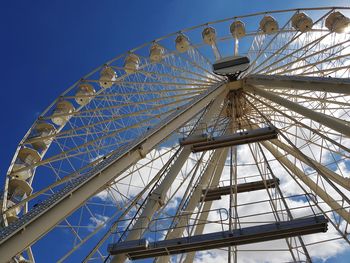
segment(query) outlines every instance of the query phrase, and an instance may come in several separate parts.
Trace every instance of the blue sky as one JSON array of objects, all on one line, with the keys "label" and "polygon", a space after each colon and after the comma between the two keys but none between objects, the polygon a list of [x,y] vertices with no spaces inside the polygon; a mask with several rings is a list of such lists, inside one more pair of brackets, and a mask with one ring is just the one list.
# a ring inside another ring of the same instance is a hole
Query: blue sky
[{"label": "blue sky", "polygon": [[[328,0],[298,0],[290,1],[282,0],[266,1],[256,0],[252,1],[222,0],[201,0],[139,1],[131,0],[127,1],[107,0],[96,1],[88,0],[81,1],[55,0],[45,1],[41,0],[15,1],[8,1],[2,0],[0,11],[1,54],[0,59],[1,84],[0,109],[2,126],[0,140],[0,186],[2,186],[8,166],[18,143],[39,114],[64,90],[81,77],[93,69],[116,55],[148,41],[183,28],[213,20],[260,11],[298,7],[333,6],[349,6],[350,1]],[[337,258],[335,262],[345,262]]]},{"label": "blue sky", "polygon": [[[160,1],[112,1],[108,0],[100,1],[2,1],[0,12],[1,54],[2,95],[0,97],[0,110],[2,125],[0,140],[0,166],[1,182],[17,145],[35,119],[59,94],[77,80],[90,71],[116,55],[148,41],[183,28],[213,20],[251,12],[298,7],[325,6],[329,5],[330,1],[319,0],[273,1],[237,1],[221,0],[217,1],[203,0],[188,1],[184,0]],[[333,6],[345,6],[350,1],[331,1]]]}]

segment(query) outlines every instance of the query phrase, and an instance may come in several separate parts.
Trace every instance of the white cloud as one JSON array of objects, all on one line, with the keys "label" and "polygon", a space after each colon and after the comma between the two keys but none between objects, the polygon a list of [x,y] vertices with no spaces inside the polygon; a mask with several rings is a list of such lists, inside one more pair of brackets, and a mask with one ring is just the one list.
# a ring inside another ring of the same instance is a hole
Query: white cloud
[{"label": "white cloud", "polygon": [[105,223],[109,218],[108,216],[104,216],[99,214],[95,214],[95,216],[92,216],[89,218],[90,222],[88,225],[88,231],[92,232],[93,231],[98,227],[105,224]]}]

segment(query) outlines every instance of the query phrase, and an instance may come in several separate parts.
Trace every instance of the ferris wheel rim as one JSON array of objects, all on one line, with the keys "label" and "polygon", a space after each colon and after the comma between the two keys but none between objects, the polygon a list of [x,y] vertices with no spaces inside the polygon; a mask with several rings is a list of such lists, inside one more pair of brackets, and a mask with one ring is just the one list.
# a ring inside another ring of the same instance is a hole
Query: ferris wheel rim
[{"label": "ferris wheel rim", "polygon": [[[156,39],[155,41],[149,42],[146,43],[138,47],[111,60],[107,63],[109,65],[114,61],[118,59],[128,55],[130,51],[132,53],[143,47],[150,45],[153,43],[168,37],[177,35],[180,32],[186,32],[194,29],[199,28],[217,23],[224,21],[228,21],[239,18],[256,15],[260,15],[281,12],[299,11],[308,10],[328,10],[331,8],[324,7],[322,8],[314,8],[308,9],[308,8],[281,10],[279,10],[268,12],[257,13],[245,16],[236,17],[230,18],[224,20],[220,20],[211,22],[194,27],[189,28],[178,32],[173,33],[162,38]],[[45,110],[42,115],[43,115],[51,109],[59,99],[65,96],[66,94],[80,83],[83,81],[80,81],[82,80],[78,81],[69,88]],[[86,75],[87,77],[95,73],[104,66],[101,66],[97,68],[97,69]],[[350,9],[349,7],[344,8],[338,7],[333,7],[331,9],[333,10],[338,9]],[[31,130],[35,126],[36,122],[35,122],[26,135],[30,135],[29,134]],[[19,146],[20,148],[22,143],[27,139],[24,137],[21,142]],[[12,163],[14,163],[14,162],[16,158],[14,155],[14,159]],[[127,77],[128,75],[127,73],[126,76],[122,75],[122,76]],[[91,82],[88,79],[87,82]],[[114,81],[118,83],[118,80]],[[208,85],[209,88],[212,85]],[[279,31],[277,32],[281,32],[283,31]],[[65,116],[64,114],[61,116]],[[9,168],[10,172],[11,168]]]}]

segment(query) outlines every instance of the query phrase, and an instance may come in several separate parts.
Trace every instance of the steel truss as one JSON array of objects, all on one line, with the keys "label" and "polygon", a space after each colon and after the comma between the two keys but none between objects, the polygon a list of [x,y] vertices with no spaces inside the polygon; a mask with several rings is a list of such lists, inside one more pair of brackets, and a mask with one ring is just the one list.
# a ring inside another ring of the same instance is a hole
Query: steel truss
[{"label": "steel truss", "polygon": [[[214,256],[227,258],[227,262],[238,262],[246,256],[273,261],[276,252],[279,261],[311,262],[315,259],[324,259],[328,242],[338,247],[340,252],[349,249],[350,198],[349,150],[350,122],[349,34],[336,32],[336,28],[327,26],[331,15],[339,11],[347,16],[350,8],[320,8],[284,10],[240,16],[189,28],[145,44],[113,59],[84,77],[67,90],[45,110],[20,143],[8,171],[2,197],[2,227],[0,231],[0,253],[2,261],[41,260],[42,238],[51,241],[53,235],[66,233],[69,250],[57,246],[50,261],[123,262],[127,259],[154,258],[154,262],[192,262],[211,249]],[[212,61],[231,54],[248,56],[251,62],[249,69],[234,80],[212,73]],[[271,15],[280,24],[279,29],[270,34],[252,23]],[[295,27],[294,17],[303,12],[309,13],[312,27],[305,32]],[[232,28],[240,20],[247,29],[242,37],[231,30],[231,35],[222,35],[211,29]],[[205,32],[217,34],[206,39]],[[197,40],[202,31],[203,42]],[[173,48],[181,40],[182,47]],[[136,63],[126,65],[131,58]]]}]

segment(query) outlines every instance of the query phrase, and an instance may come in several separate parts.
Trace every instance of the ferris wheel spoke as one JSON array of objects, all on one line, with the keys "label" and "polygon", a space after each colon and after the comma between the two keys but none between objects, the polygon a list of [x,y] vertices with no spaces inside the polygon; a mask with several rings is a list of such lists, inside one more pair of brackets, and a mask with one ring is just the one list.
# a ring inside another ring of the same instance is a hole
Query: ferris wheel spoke
[{"label": "ferris wheel spoke", "polygon": [[194,45],[193,44],[191,45],[192,49],[189,49],[185,54],[188,56],[184,56],[184,54],[179,54],[177,51],[176,53],[180,55],[179,58],[180,59],[186,62],[190,63],[190,65],[196,68],[206,74],[206,78],[212,77],[209,79],[217,80],[215,81],[220,81],[220,78],[211,71],[207,69],[200,65],[194,57],[194,56],[198,56],[200,59],[204,60],[204,64],[205,62],[210,69],[211,67],[211,63],[208,58],[201,54],[201,53],[198,48]]},{"label": "ferris wheel spoke", "polygon": [[[332,68],[325,69],[321,69],[316,71],[300,73],[300,76],[305,76],[318,74],[320,76],[330,76],[334,73],[339,73],[337,72],[342,71],[342,74],[344,74],[348,72],[349,70],[349,66],[347,65],[348,66],[343,66]],[[340,75],[336,75],[336,77],[338,76]]]},{"label": "ferris wheel spoke", "polygon": [[279,96],[265,90],[260,89],[252,86],[250,86],[246,89],[258,95],[268,99],[289,109],[307,117],[311,119],[320,123],[321,124],[349,137],[350,133],[348,126],[339,120],[331,117],[322,113],[313,111],[293,102],[287,100]]},{"label": "ferris wheel spoke", "polygon": [[180,75],[172,75],[163,73],[147,71],[139,71],[140,74],[142,74],[146,76],[151,76],[155,78],[160,80],[161,76],[162,77],[178,80],[179,79],[186,81],[190,81],[192,83],[197,83],[195,84],[202,83],[206,84],[210,83],[214,83],[207,80],[204,80],[196,78],[197,79],[182,76]]},{"label": "ferris wheel spoke", "polygon": [[200,68],[208,75],[215,78],[218,81],[220,81],[220,77],[215,74],[210,70],[204,68],[199,65],[198,60],[195,56],[199,56],[200,58],[205,60],[206,63],[207,61],[208,68],[211,69],[212,65],[212,64],[207,57],[203,56],[199,50],[194,44],[193,46],[192,45],[193,49],[192,48],[189,52],[191,60],[187,60],[191,63],[191,65],[195,67]]},{"label": "ferris wheel spoke", "polygon": [[[346,57],[343,53],[347,50],[349,46],[344,46],[345,43],[349,42],[349,40],[336,44],[332,45],[326,49],[322,50],[309,54],[305,52],[298,58],[292,61],[292,62],[265,72],[265,74],[270,74],[279,70],[283,74],[288,73],[302,69],[310,68],[306,70],[310,70],[313,68],[317,68],[318,65],[322,65],[327,62],[331,62]],[[329,54],[325,52],[329,50],[333,52]],[[333,51],[336,47],[340,48],[337,50]],[[304,64],[301,64],[301,62],[304,62]],[[337,56],[337,54],[341,54]],[[307,61],[310,60],[310,62]]]},{"label": "ferris wheel spoke", "polygon": [[[201,91],[205,91],[206,89],[205,87],[199,88],[194,87],[188,88],[167,89],[151,90],[144,90],[142,91],[136,88],[127,86],[128,91],[124,93],[118,92],[111,92],[101,93],[95,96],[94,98],[99,99],[99,98],[125,96],[126,97],[133,95],[152,95],[150,94],[156,95],[165,93],[171,95],[171,94],[184,92],[191,91],[196,91],[200,92]],[[77,97],[75,96],[66,96],[63,98],[68,99],[73,99]],[[81,97],[92,97],[88,95],[83,96],[82,94]]]},{"label": "ferris wheel spoke", "polygon": [[[164,129],[164,124],[167,123],[166,129],[176,130],[178,128],[184,123],[188,121],[204,108],[211,100],[221,94],[225,90],[225,86],[219,85],[209,90],[195,101],[189,104],[175,114],[169,117],[166,122],[161,124],[161,126],[155,127],[151,134],[143,137],[141,143],[148,139],[146,144],[142,145],[144,151],[148,152],[161,141],[161,138],[156,139],[156,135]],[[61,208],[56,206],[50,208],[50,212],[58,211],[53,208],[60,209],[60,216],[54,219],[58,221],[67,214],[66,212],[70,213],[76,204],[74,201],[82,202],[89,197],[93,195],[98,189],[111,180],[125,168],[135,161],[141,158],[139,150],[139,147],[136,148],[127,156],[127,159],[120,157],[118,164],[120,164],[120,160],[125,160],[125,166],[118,165],[118,171],[114,170],[112,174],[96,177],[93,173],[91,178],[84,176],[90,180],[84,184],[83,187],[77,187],[67,188],[67,191],[71,192],[69,200],[63,199],[56,202],[60,202],[64,200],[69,202],[65,208],[64,214]],[[2,243],[1,250],[3,250],[2,254],[5,258],[5,252],[10,258],[12,253],[16,254],[19,252],[15,252],[8,249],[10,247],[17,250],[21,250],[29,245],[32,241],[22,239],[24,247],[22,248],[16,239],[16,247],[10,245],[8,237],[6,243]],[[40,213],[41,216],[36,215],[35,222],[37,223],[39,218],[46,220],[42,215],[44,212],[47,216],[48,210],[47,212],[42,204],[38,209],[33,209],[20,219],[18,221],[25,222],[25,218],[27,218],[34,213]],[[43,223],[40,224],[40,229],[35,229],[35,236],[41,233],[48,231],[48,229],[43,227]],[[75,192],[83,189],[90,193],[87,195],[72,194],[72,189]],[[176,119],[177,115],[181,113],[184,117],[187,113],[187,118],[180,120]],[[17,225],[16,226],[17,231],[11,230],[12,234],[10,239],[12,239],[14,233],[18,231],[23,225]],[[49,229],[57,223],[53,220],[45,223],[49,225]],[[103,183],[96,184],[94,179],[103,180]],[[116,169],[115,165],[111,165],[106,169]],[[29,227],[28,223],[26,223],[26,233],[28,233]],[[77,185],[81,184],[81,182],[77,180]],[[139,142],[135,142],[139,146]],[[33,221],[30,219],[32,225]],[[9,246],[6,250],[5,247]]]},{"label": "ferris wheel spoke", "polygon": [[[265,71],[275,65],[287,59],[288,58],[292,57],[298,52],[305,49],[307,47],[311,46],[311,48],[317,44],[322,40],[329,34],[322,36],[316,40],[315,40],[310,43],[306,44],[301,48],[297,49],[290,53],[284,54],[283,53],[294,41],[299,39],[300,36],[304,36],[306,34],[303,32],[299,33],[295,33],[293,37],[285,44],[268,57],[257,66],[248,72],[254,74],[259,74]],[[329,11],[316,21],[312,23],[314,24],[312,25],[317,25],[316,24],[327,16],[328,16],[331,11]],[[266,63],[272,59],[275,59],[270,64],[263,66]],[[282,55],[282,57],[278,59],[277,55]],[[297,58],[303,57],[305,54],[304,55],[296,57]],[[262,67],[262,65],[263,67],[264,68],[260,69],[258,68]],[[254,59],[256,60],[260,57],[258,57]],[[285,26],[291,21],[289,20],[287,24]],[[269,47],[271,43],[271,41],[268,46]]]},{"label": "ferris wheel spoke", "polygon": [[[45,193],[49,190],[51,190],[53,194],[52,188],[53,190],[53,188],[58,186],[69,181],[70,180],[75,178],[77,176],[75,175],[71,176],[68,176],[63,178],[59,178],[59,181],[57,181],[45,188],[40,191],[30,195],[30,196],[23,200],[19,203],[12,207],[12,209],[13,209],[22,205],[23,205],[29,201],[40,195]],[[157,158],[154,159],[157,160]],[[142,165],[141,168],[143,167]],[[57,172],[56,174],[58,174]],[[92,164],[93,166],[93,163]]]},{"label": "ferris wheel spoke", "polygon": [[[101,224],[96,227],[93,232],[88,235],[79,243],[75,245],[73,249],[68,252],[59,260],[62,261],[64,260],[73,253],[81,246],[92,238],[96,233],[104,228],[108,224],[116,217],[121,213],[118,209],[114,214]],[[130,207],[131,210],[133,205],[137,205],[138,202],[154,183],[157,179],[155,176],[148,184],[144,186],[134,199],[128,200],[130,201],[123,206],[126,207]],[[140,167],[136,168],[136,170],[131,171],[125,176],[129,176],[137,170],[139,171],[141,169],[147,165],[148,164],[145,164]],[[157,160],[157,158],[162,158],[163,155],[168,154],[171,150],[168,151],[159,155],[160,156],[152,160]],[[118,183],[116,182],[115,181],[114,185]],[[96,248],[96,251],[98,251],[98,248]],[[107,234],[110,233],[111,232],[107,232]],[[117,203],[117,200],[114,201]],[[122,180],[122,178],[118,180]]]},{"label": "ferris wheel spoke", "polygon": [[337,56],[331,55],[330,58],[322,60],[318,60],[317,62],[306,64],[308,65],[299,66],[298,68],[298,66],[288,70],[284,70],[280,73],[286,74],[284,73],[299,72],[301,71],[299,70],[303,70],[303,74],[302,75],[306,73],[311,73],[315,72],[314,70],[315,68],[317,73],[319,71],[318,66],[325,67],[327,67],[328,66],[324,63],[328,63],[348,57],[350,54],[344,54]]},{"label": "ferris wheel spoke", "polygon": [[[77,250],[88,241],[97,234],[100,230],[104,228],[106,224],[110,223],[120,212],[118,211],[106,220],[104,224],[101,224],[94,229],[90,234],[83,239],[77,244],[69,251],[58,260],[57,262],[63,262]],[[97,252],[100,253],[102,252]],[[103,255],[99,255],[101,256]],[[102,258],[104,257],[100,257]]]},{"label": "ferris wheel spoke", "polygon": [[[348,175],[350,111],[349,34],[345,32],[350,24],[350,19],[344,15],[350,8],[323,7],[262,12],[215,21],[178,31],[135,48],[113,58],[72,85],[47,107],[21,140],[7,173],[2,200],[2,216],[5,227],[0,229],[0,253],[3,260],[18,262],[34,258],[36,253],[42,253],[43,241],[49,244],[57,233],[65,237],[65,246],[57,246],[48,260],[61,262],[70,261],[122,262],[127,257],[117,251],[119,247],[131,247],[130,258],[135,260],[132,246],[137,242],[150,242],[144,252],[156,262],[175,261],[190,263],[198,258],[196,252],[211,247],[199,246],[190,251],[193,246],[192,239],[217,236],[221,233],[244,236],[246,227],[260,230],[259,226],[273,227],[293,224],[299,220],[321,218],[325,222],[318,232],[326,232],[328,219],[329,227],[326,234],[308,236],[293,230],[272,243],[247,244],[244,248],[228,245],[211,251],[211,257],[224,256],[231,259],[264,260],[267,251],[280,254],[268,253],[270,261],[317,261],[333,244],[341,249],[327,253],[329,257],[338,256],[350,242],[348,233],[350,225],[350,181]],[[230,63],[236,61],[237,56],[250,59],[246,71],[237,70],[236,76],[219,72],[216,67],[221,60]],[[175,242],[179,237],[186,252],[167,247],[163,249],[179,254],[153,254],[154,248]],[[213,189],[221,191],[223,186],[231,191],[220,196],[220,200],[207,199]],[[275,131],[271,140],[257,135],[268,129]],[[196,150],[203,143],[214,146],[205,152]],[[240,191],[246,184],[254,185],[249,192]],[[234,146],[219,145],[227,137]],[[46,233],[48,238],[35,244]]]},{"label": "ferris wheel spoke", "polygon": [[[296,135],[287,129],[279,129],[281,130],[292,140],[300,141],[304,143],[304,146],[310,149],[310,152],[312,152],[311,146],[317,147],[320,151],[320,158],[321,156],[321,152],[323,156],[324,155],[329,154],[333,156],[335,154],[338,159],[337,162],[335,157],[333,157],[334,161],[334,162],[328,164],[328,166],[330,166],[343,161],[350,156],[344,154],[337,149],[330,149],[332,148],[330,147],[335,148],[334,145],[328,146],[326,139],[321,139],[322,143],[317,143],[317,141],[315,138],[309,139],[309,135],[306,135],[302,137]],[[304,135],[304,130],[300,130]],[[322,145],[325,143],[327,145]]]},{"label": "ferris wheel spoke", "polygon": [[[147,78],[154,79],[161,82],[161,81],[165,81],[170,78],[170,79],[175,80],[180,80],[189,81],[195,83],[203,83],[207,84],[208,82],[210,83],[209,79],[193,78],[186,77],[179,74],[175,74],[176,71],[172,71],[168,73],[161,73],[156,71],[148,70],[141,70],[143,69],[139,70],[134,74],[137,74],[140,76],[143,76]],[[112,66],[112,68],[121,70],[125,68],[123,68]],[[190,74],[194,74],[194,72],[188,71],[184,71]],[[179,70],[179,69],[175,67],[171,69]],[[203,74],[202,77],[206,77]],[[130,80],[126,80],[127,83]],[[173,74],[168,74],[170,73],[175,73]],[[135,79],[135,75],[133,76]],[[164,80],[161,79],[164,78]],[[177,83],[179,82],[174,82]]]},{"label": "ferris wheel spoke", "polygon": [[[290,53],[288,53],[280,58],[279,58],[268,65],[261,69],[258,69],[264,64],[260,64],[260,66],[255,68],[251,72],[251,74],[260,74],[264,72],[264,70],[266,70],[275,65],[282,62],[288,58],[293,57],[291,56],[296,56],[299,58],[301,57],[297,56],[298,52],[302,52],[307,48],[311,49],[310,50],[315,46],[317,45],[328,36],[332,33],[326,33],[326,34],[321,36],[310,42],[294,50]],[[269,56],[272,58],[273,56],[274,55]]]},{"label": "ferris wheel spoke", "polygon": [[[274,67],[270,70],[268,70],[268,67],[265,67],[255,74],[258,74],[262,72],[264,72],[264,74],[271,74],[274,72],[279,71],[283,72],[289,69],[294,65],[299,62],[303,61],[307,61],[307,59],[313,59],[317,55],[323,54],[334,49],[338,47],[340,48],[340,51],[339,51],[335,53],[339,53],[349,47],[348,46],[344,47],[344,45],[350,42],[350,40],[345,40],[345,41],[338,43],[335,44],[325,48],[318,49],[315,51],[311,49],[315,47],[313,46],[308,47],[307,49],[303,50],[303,54],[298,58],[280,66]],[[310,54],[307,53],[310,51]]]},{"label": "ferris wheel spoke", "polygon": [[[337,187],[333,183],[327,176],[332,176],[340,181],[341,178],[331,171],[328,170],[324,167],[320,165],[316,162],[314,162],[297,148],[283,133],[280,133],[281,137],[289,143],[290,148],[296,151],[297,155],[299,155],[303,161],[304,161],[320,175],[323,179],[327,181],[327,185],[334,190],[333,194],[337,194],[341,196],[342,201],[341,204],[350,207],[350,199]],[[289,161],[285,155],[283,161],[284,160],[283,164],[288,167],[288,169],[294,172],[299,178],[305,182],[301,177],[306,178],[305,171],[301,171],[297,166],[290,161]],[[261,142],[269,150],[271,154],[281,156],[281,154],[278,150],[271,148],[272,142]],[[307,179],[308,183],[305,183],[312,189],[316,192],[314,183],[308,176]],[[320,193],[326,197],[324,194],[328,191],[325,189],[323,194],[322,192]],[[344,218],[344,220],[349,221],[350,219],[349,217],[348,218]],[[331,202],[327,204],[333,208]],[[327,197],[328,200],[332,200],[331,197]],[[279,147],[283,145],[280,142]],[[338,209],[337,213],[341,212]],[[291,167],[295,167],[292,170]],[[282,162],[282,160],[278,161]],[[323,201],[327,202],[326,200]],[[316,184],[319,185],[321,184]]]},{"label": "ferris wheel spoke", "polygon": [[[316,160],[315,156],[311,157],[301,152],[298,153],[297,151],[290,146],[277,139],[273,139],[275,140],[271,140],[271,144],[273,144],[287,153],[300,161],[306,163],[304,164],[310,165],[310,163],[324,175],[343,187],[348,190],[350,190],[350,181],[349,179],[342,176],[329,169],[325,166],[321,164]],[[284,131],[284,136],[286,136],[291,133]],[[255,128],[259,127],[258,126],[254,124],[250,124]],[[312,140],[307,142],[313,144]],[[302,150],[299,146],[299,151],[303,151]],[[296,137],[295,133],[292,137]],[[306,140],[303,138],[301,138],[301,140]],[[337,167],[338,166],[338,162],[336,162]],[[312,149],[310,152],[312,153]]]},{"label": "ferris wheel spoke", "polygon": [[[103,124],[114,121],[129,117],[138,116],[151,110],[158,110],[164,108],[166,108],[172,105],[177,104],[177,102],[172,102],[167,104],[153,107],[148,109],[135,112],[129,114],[125,114],[122,116],[118,116],[111,118],[95,123],[72,129],[68,129],[61,132],[57,134],[45,136],[41,138],[46,139],[56,138],[56,140],[62,136],[62,135],[66,135],[69,137],[70,134],[81,130],[89,129],[96,126],[100,124]],[[163,115],[167,115],[175,110],[173,109],[167,111],[160,114],[155,114],[151,117],[148,119],[141,121],[143,123],[144,123],[151,120],[152,119],[158,118]],[[128,126],[124,125],[125,126],[119,129],[128,128],[132,128],[135,126],[133,125],[139,126],[140,122],[137,124],[136,124]],[[32,143],[39,139],[30,139],[25,142],[28,143]],[[189,98],[187,98],[182,101],[186,101],[190,99]],[[116,132],[111,134],[114,135],[112,136],[116,135]],[[86,131],[89,132],[89,130]]]},{"label": "ferris wheel spoke", "polygon": [[263,86],[264,89],[291,89],[302,90],[317,91],[333,93],[340,93],[350,95],[349,89],[350,91],[350,83],[348,79],[336,78],[323,78],[315,77],[293,76],[280,76],[272,75],[274,76],[256,75],[252,75],[247,78],[246,84],[253,85]]},{"label": "ferris wheel spoke", "polygon": [[[83,114],[88,113],[95,113],[100,111],[104,111],[113,109],[117,109],[129,106],[140,105],[146,105],[153,106],[152,102],[161,102],[176,98],[180,98],[185,97],[187,98],[194,95],[197,95],[201,92],[195,91],[193,92],[188,92],[185,94],[170,95],[162,97],[160,97],[152,99],[145,100],[135,101],[131,103],[121,103],[117,105],[105,107],[100,107],[95,109],[79,111],[76,116],[83,117],[85,117]],[[113,102],[113,100],[106,100],[106,101],[111,102]],[[52,117],[50,116],[43,119],[48,119]],[[67,116],[67,114],[63,115],[60,116]],[[105,100],[102,99],[101,101],[105,101]],[[91,116],[86,116],[86,117],[90,117]]]},{"label": "ferris wheel spoke", "polygon": [[[297,94],[289,93],[287,97],[299,99],[303,99],[304,100],[299,102],[302,102],[300,103],[313,101],[325,104],[325,107],[328,108],[327,106],[336,104],[334,105],[346,106],[350,106],[350,101],[347,101],[347,97],[342,96],[344,95],[339,95],[333,94],[333,96],[327,96],[327,98],[325,98],[320,94],[319,98],[316,94],[311,94],[316,92],[310,92],[310,96],[301,95]],[[286,94],[287,93],[276,92],[275,90],[274,94],[281,96],[285,96]],[[309,95],[309,92],[305,92],[306,95]],[[312,98],[311,95],[315,95]],[[341,100],[343,101],[338,101]]]},{"label": "ferris wheel spoke", "polygon": [[[122,128],[121,128],[107,135],[98,137],[98,138],[94,140],[90,140],[89,143],[87,143],[74,147],[76,148],[71,148],[67,151],[64,151],[59,154],[60,155],[50,157],[49,159],[46,159],[36,164],[38,165],[42,165],[47,163],[50,162],[61,160],[67,158],[67,154],[69,154],[69,156],[75,156],[83,154],[87,152],[79,152],[74,155],[70,153],[86,147],[98,141],[100,141],[106,138],[113,137],[120,132],[126,129],[126,128],[129,129],[134,126],[128,126],[130,127]],[[141,122],[140,122],[137,125],[138,127]],[[125,144],[127,141],[122,142]],[[147,111],[149,110],[145,110],[142,112]],[[58,136],[59,135],[56,135],[56,139]],[[145,120],[148,121],[149,121],[149,119]],[[27,168],[31,168],[33,167],[29,167]],[[124,118],[126,115],[125,113]],[[83,128],[82,126],[81,129]]]},{"label": "ferris wheel spoke", "polygon": [[[304,123],[296,119],[289,114],[284,113],[284,112],[270,104],[263,101],[257,98],[253,99],[261,104],[266,106],[270,108],[275,112],[280,114],[284,117],[290,120],[297,125],[309,131],[314,134],[317,134],[319,137],[340,149],[345,152],[350,153],[350,149],[348,148],[344,145],[326,135],[324,135],[328,133],[323,133],[316,129],[312,128],[312,126],[311,125],[307,125]],[[267,114],[266,115],[270,117],[270,116],[271,115]],[[286,123],[291,125],[289,122]]]},{"label": "ferris wheel spoke", "polygon": [[[138,195],[138,196],[134,198],[133,202],[128,206],[126,208],[124,211],[118,218],[111,226],[109,230],[103,236],[94,247],[88,254],[85,258],[83,262],[88,262],[98,250],[105,242],[110,236],[112,233],[112,232],[116,230],[121,220],[124,220],[124,217],[133,209],[141,199],[143,194],[149,189],[147,188],[145,188],[143,192]],[[92,235],[90,235],[92,236],[87,239],[89,239],[94,236]],[[101,229],[96,229],[97,231]],[[151,182],[154,183],[155,181]]]},{"label": "ferris wheel spoke", "polygon": [[[133,81],[111,81],[112,83],[122,85],[126,85],[124,86],[131,85],[154,86],[158,85],[162,86],[181,87],[186,86],[205,87],[209,87],[212,85],[209,83],[205,84],[201,83],[191,83],[171,82],[161,82],[153,81],[149,82],[141,81],[143,82]],[[93,82],[97,83],[100,81],[98,80],[86,80],[86,82]]]},{"label": "ferris wheel spoke", "polygon": [[350,183],[349,179],[338,174],[327,168],[321,164],[311,158],[307,156],[308,159],[306,159],[294,150],[289,146],[282,142],[278,140],[273,140],[272,143],[292,156],[303,162],[308,165],[311,165],[307,162],[311,162],[313,166],[317,167],[317,169],[330,179],[343,187],[348,190],[350,190]]},{"label": "ferris wheel spoke", "polygon": [[[193,59],[187,57],[181,56],[176,57],[182,62],[186,62],[191,64],[191,67],[185,66],[187,67],[180,67],[172,64],[172,65],[167,62],[163,61],[160,61],[156,63],[158,64],[174,70],[190,74],[191,75],[199,77],[200,80],[207,80],[208,82],[212,82],[214,83],[221,80],[220,79],[220,78],[207,69],[206,69],[198,64],[194,63]],[[210,62],[209,64],[208,62],[208,66],[211,66]]]},{"label": "ferris wheel spoke", "polygon": [[191,76],[196,76],[198,79],[203,80],[207,80],[207,82],[211,83],[215,83],[221,80],[215,75],[210,74],[205,75],[204,76],[200,70],[201,73],[196,72],[183,68],[177,66],[171,65],[163,61],[160,62],[158,62],[158,64],[170,69],[180,72],[188,74]]},{"label": "ferris wheel spoke", "polygon": [[[263,48],[259,50],[259,52],[255,58],[251,63],[254,66],[246,73],[249,74],[252,72],[253,72],[262,65],[269,61],[273,56],[270,56],[267,58],[257,66],[256,65],[256,64],[258,60],[264,53],[274,42],[280,35],[282,31],[283,30],[287,27],[291,20],[291,17],[284,25],[281,29],[281,31],[278,31]],[[294,41],[301,33],[295,32],[290,41],[285,45],[280,48],[276,53],[277,54],[285,49],[289,44],[290,43]]]}]

